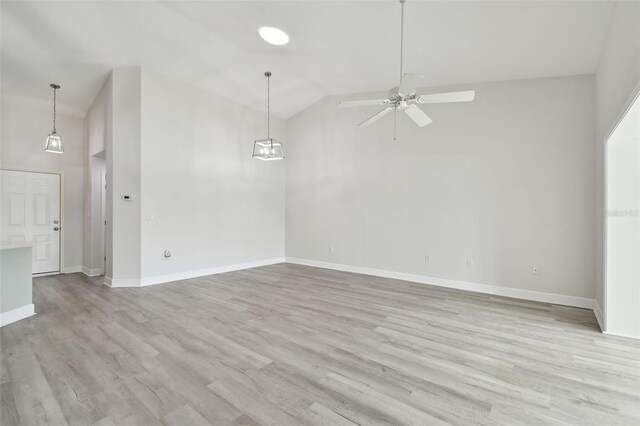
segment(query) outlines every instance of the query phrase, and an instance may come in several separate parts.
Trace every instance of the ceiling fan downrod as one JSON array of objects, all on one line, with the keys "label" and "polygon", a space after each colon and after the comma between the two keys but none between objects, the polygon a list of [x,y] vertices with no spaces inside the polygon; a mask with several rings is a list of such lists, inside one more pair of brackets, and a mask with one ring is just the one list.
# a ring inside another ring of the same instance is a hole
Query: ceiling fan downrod
[{"label": "ceiling fan downrod", "polygon": [[359,127],[367,126],[393,111],[394,115],[394,141],[397,141],[397,114],[398,110],[405,113],[417,126],[424,127],[433,121],[416,104],[429,104],[459,102],[468,102],[474,99],[475,91],[471,90],[467,91],[417,95],[417,88],[423,76],[415,74],[404,74],[403,64],[404,54],[404,8],[406,0],[398,0],[401,6],[400,27],[400,79],[399,86],[391,89],[389,96],[384,99],[361,100],[340,102],[339,108],[345,108],[367,106],[384,106],[382,110],[360,123]]}]

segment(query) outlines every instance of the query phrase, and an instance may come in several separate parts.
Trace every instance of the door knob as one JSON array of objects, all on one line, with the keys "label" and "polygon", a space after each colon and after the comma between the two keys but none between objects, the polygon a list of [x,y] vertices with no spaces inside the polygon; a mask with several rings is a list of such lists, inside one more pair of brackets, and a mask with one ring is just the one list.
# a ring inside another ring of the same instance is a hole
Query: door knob
[{"label": "door knob", "polygon": [[53,229],[54,231],[58,231],[60,229],[58,227],[54,227]]},{"label": "door knob", "polygon": [[58,224],[60,222],[58,220],[54,220],[53,222],[54,224]]}]

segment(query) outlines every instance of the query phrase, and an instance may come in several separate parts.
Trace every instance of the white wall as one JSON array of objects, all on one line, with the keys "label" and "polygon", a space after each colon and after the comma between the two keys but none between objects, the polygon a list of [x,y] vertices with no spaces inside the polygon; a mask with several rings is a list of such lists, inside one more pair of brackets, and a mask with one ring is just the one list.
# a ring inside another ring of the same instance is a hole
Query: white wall
[{"label": "white wall", "polygon": [[596,165],[597,179],[596,194],[597,240],[596,255],[597,265],[596,288],[596,299],[600,307],[604,309],[603,265],[604,253],[603,245],[605,204],[604,199],[604,145],[607,138],[637,93],[640,89],[640,2],[623,1],[616,1],[614,6],[607,36],[596,75],[597,123],[597,142]]},{"label": "white wall", "polygon": [[[91,247],[86,269],[96,268],[100,261],[100,246],[96,244],[100,229],[96,217],[99,207],[99,161],[92,156],[104,147],[106,151],[107,203],[108,213],[106,251],[106,283],[116,286],[132,286],[168,281],[187,275],[205,274],[214,270],[284,258],[284,162],[262,162],[251,158],[253,139],[265,137],[266,125],[265,114],[136,67],[115,69],[87,114],[86,132],[89,146],[86,159],[88,166],[86,192],[91,199],[87,203],[86,241]],[[280,120],[272,119],[273,136],[284,138],[284,123]],[[173,252],[172,258],[164,258],[166,248]],[[131,195],[132,201],[122,201],[123,194]]]},{"label": "white wall", "polygon": [[[63,215],[61,223],[63,230],[61,244],[61,266],[63,272],[78,272],[83,264],[83,201],[84,143],[82,118],[68,115],[58,109],[56,130],[62,138],[65,153],[61,155],[44,152],[44,144],[47,136],[52,130],[52,104],[29,98],[3,95],[1,100],[2,118],[0,157],[0,168],[8,169],[54,173],[62,174]],[[64,95],[64,87],[58,94],[59,101]]]},{"label": "white wall", "polygon": [[[290,119],[287,124],[286,225],[286,256],[520,289],[588,298],[594,297],[595,248],[594,190],[594,76],[565,77],[493,83],[444,89],[477,89],[474,103],[422,106],[435,122],[421,130],[399,114],[399,143],[392,143],[393,118],[391,114],[368,128],[356,128],[358,123],[378,110],[374,107],[338,111],[338,100],[383,97],[383,93],[325,99]],[[540,267],[540,275],[532,275],[532,266]],[[467,269],[466,259],[472,259],[476,266]]]},{"label": "white wall", "polygon": [[[237,104],[230,100],[201,91],[179,82],[145,71],[142,80],[142,244],[142,276],[156,281],[169,275],[270,259],[284,256],[284,190],[285,162],[264,162],[251,158],[253,140],[266,137],[266,117],[264,113]],[[283,121],[272,118],[271,128],[273,136],[286,141]],[[174,255],[167,259],[163,254],[166,248]]]},{"label": "white wall", "polygon": [[638,98],[607,142],[606,147],[607,152],[606,201],[607,206],[606,227],[606,293],[607,333],[640,338],[640,156],[640,98]]},{"label": "white wall", "polygon": [[[108,279],[137,282],[141,276],[140,260],[141,256],[141,233],[140,229],[141,193],[141,150],[142,104],[141,100],[142,80],[142,71],[140,67],[113,69],[111,77],[112,99],[111,117],[112,137],[106,139],[107,195],[107,216],[112,219],[107,223],[107,252],[106,275]],[[122,195],[130,195],[131,201],[122,200]]]}]

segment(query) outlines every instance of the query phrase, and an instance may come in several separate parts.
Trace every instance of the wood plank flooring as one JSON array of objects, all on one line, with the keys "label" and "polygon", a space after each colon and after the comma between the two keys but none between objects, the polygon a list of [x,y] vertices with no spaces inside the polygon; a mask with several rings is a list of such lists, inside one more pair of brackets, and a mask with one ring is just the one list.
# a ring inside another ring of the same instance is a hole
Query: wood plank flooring
[{"label": "wood plank flooring", "polygon": [[37,316],[1,328],[0,423],[4,425],[235,425],[474,424],[598,424],[640,424],[640,345],[637,341],[600,334],[592,311],[432,287],[413,283],[288,264],[281,264],[137,289],[110,289],[80,274],[38,278],[33,282]]}]

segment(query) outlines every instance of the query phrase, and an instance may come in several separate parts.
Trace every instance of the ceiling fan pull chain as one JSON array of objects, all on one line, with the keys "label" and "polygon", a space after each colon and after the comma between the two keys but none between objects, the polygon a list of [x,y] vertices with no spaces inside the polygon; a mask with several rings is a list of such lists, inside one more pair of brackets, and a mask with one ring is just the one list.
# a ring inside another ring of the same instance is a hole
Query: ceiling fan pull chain
[{"label": "ceiling fan pull chain", "polygon": [[396,142],[397,142],[397,108],[394,108],[394,137],[393,141]]}]

